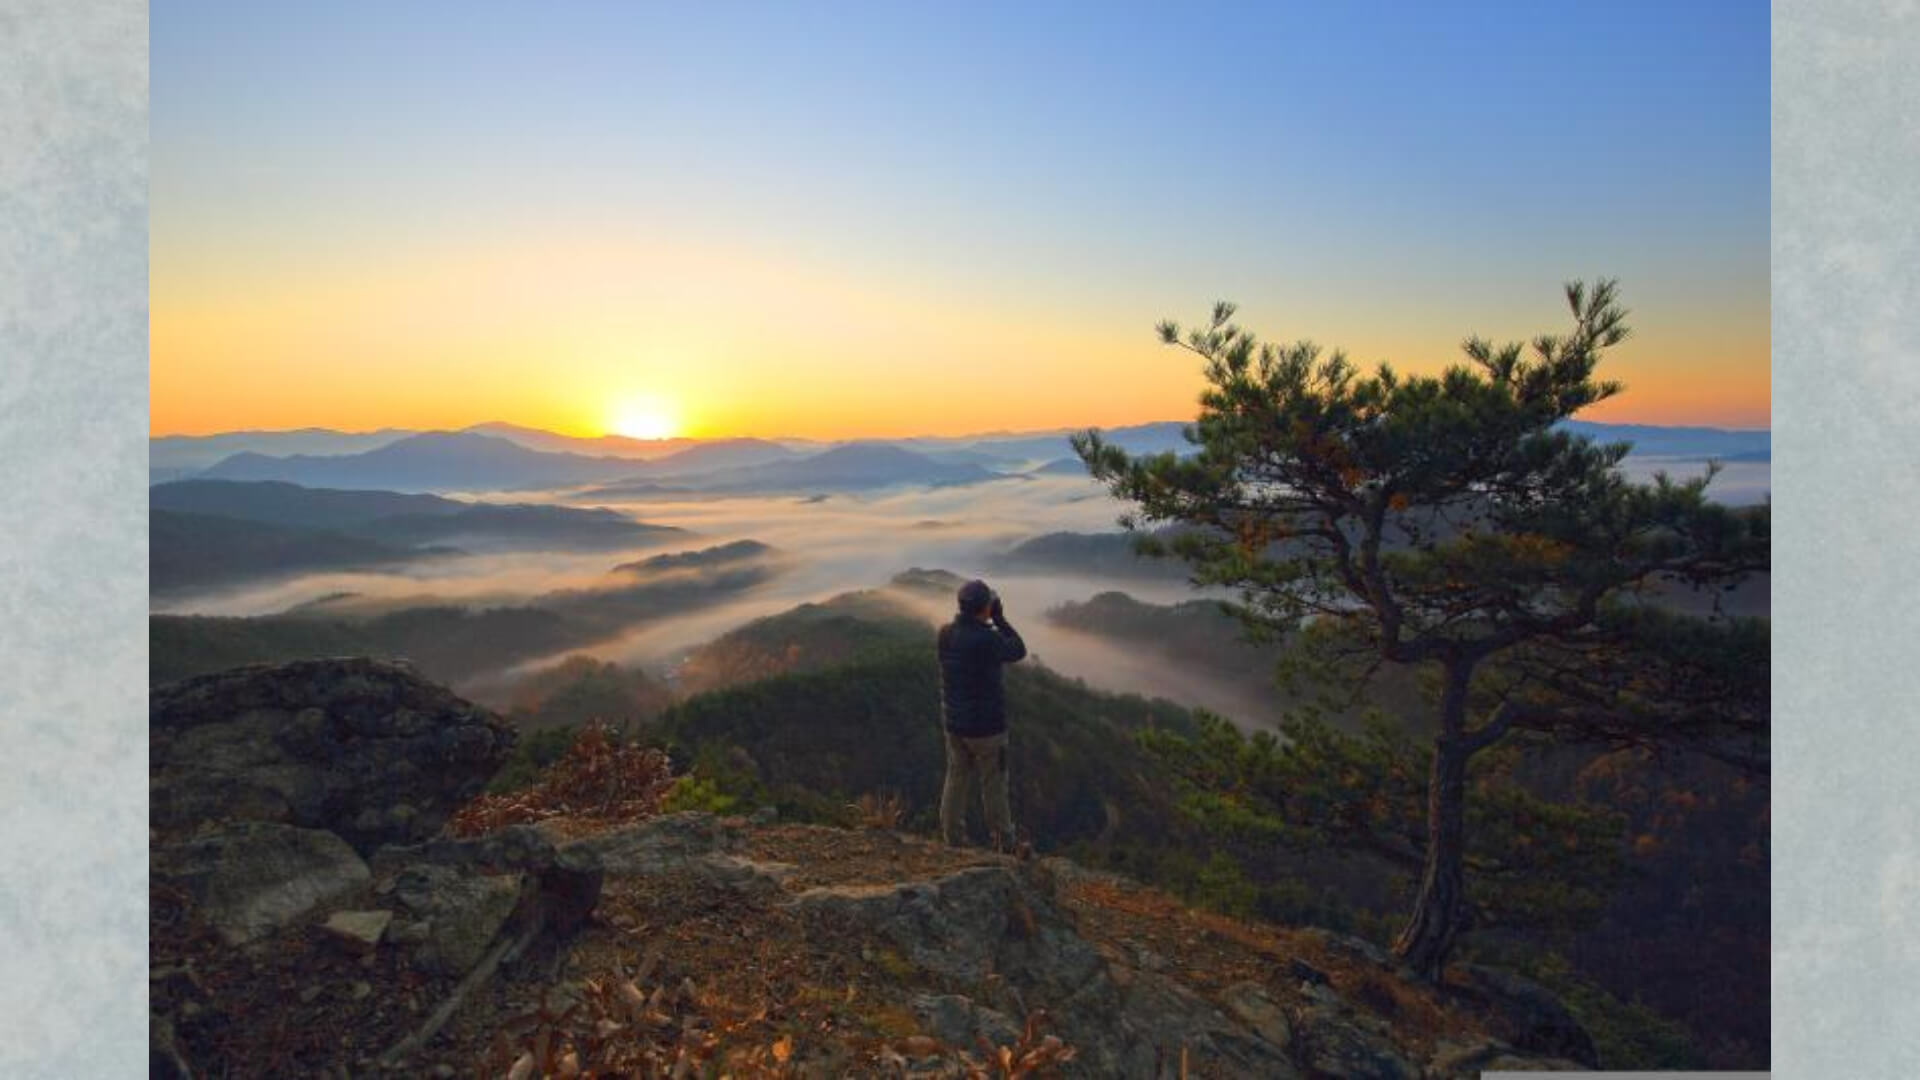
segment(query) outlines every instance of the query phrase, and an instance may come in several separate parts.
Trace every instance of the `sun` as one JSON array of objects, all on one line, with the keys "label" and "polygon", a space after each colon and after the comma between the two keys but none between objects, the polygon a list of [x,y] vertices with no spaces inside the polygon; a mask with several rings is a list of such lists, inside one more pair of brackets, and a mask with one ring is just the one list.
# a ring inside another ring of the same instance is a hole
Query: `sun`
[{"label": "sun", "polygon": [[670,438],[676,434],[678,427],[673,411],[666,403],[655,399],[640,399],[623,403],[614,412],[611,429],[614,434],[636,439],[655,440]]}]

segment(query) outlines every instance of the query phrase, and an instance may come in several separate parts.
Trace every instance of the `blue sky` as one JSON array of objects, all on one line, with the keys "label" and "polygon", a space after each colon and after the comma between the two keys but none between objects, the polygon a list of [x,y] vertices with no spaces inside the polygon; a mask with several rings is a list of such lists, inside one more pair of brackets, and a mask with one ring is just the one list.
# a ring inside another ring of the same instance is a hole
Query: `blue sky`
[{"label": "blue sky", "polygon": [[169,273],[210,290],[447,247],[510,246],[544,234],[602,232],[774,253],[784,262],[1024,319],[1139,329],[1229,296],[1270,333],[1353,345],[1362,360],[1429,341],[1437,364],[1467,331],[1554,329],[1557,283],[1573,276],[1618,275],[1642,333],[1672,331],[1677,356],[1738,336],[1745,361],[1718,354],[1716,372],[1744,372],[1742,416],[1764,425],[1768,226],[1768,7],[1762,3],[1097,5],[1093,4],[214,4],[162,1],[152,7],[153,197],[156,290]]}]

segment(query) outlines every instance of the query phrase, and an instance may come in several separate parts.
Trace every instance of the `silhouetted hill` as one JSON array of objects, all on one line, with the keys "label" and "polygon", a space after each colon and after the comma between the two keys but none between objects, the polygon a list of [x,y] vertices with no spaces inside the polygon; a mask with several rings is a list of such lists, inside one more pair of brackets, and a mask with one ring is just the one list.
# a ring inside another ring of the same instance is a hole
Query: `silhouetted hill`
[{"label": "silhouetted hill", "polygon": [[456,512],[396,515],[369,522],[362,530],[385,539],[414,543],[445,541],[472,548],[534,546],[551,549],[604,550],[672,542],[691,535],[677,527],[640,523],[616,511],[541,505],[505,505],[479,504],[465,506]]},{"label": "silhouetted hill", "polygon": [[389,567],[417,559],[453,553],[450,549],[425,550],[406,548],[330,531],[286,527],[213,515],[154,509],[150,515],[149,542],[150,589],[156,593],[245,581],[298,572]]},{"label": "silhouetted hill", "polygon": [[[1388,718],[1415,735],[1425,736],[1427,711],[1415,671],[1384,664],[1367,677],[1359,700],[1327,694],[1327,688],[1305,683],[1286,687],[1278,678],[1280,663],[1289,650],[1287,638],[1258,645],[1247,640],[1241,623],[1212,600],[1191,600],[1172,605],[1146,603],[1119,591],[1107,591],[1082,602],[1063,604],[1047,611],[1043,617],[1055,626],[1121,644],[1136,653],[1140,666],[1155,665],[1206,686],[1234,692],[1233,705],[1218,708],[1243,726],[1272,726],[1310,704],[1343,731],[1361,731],[1368,708],[1380,708]],[[1186,696],[1171,687],[1164,692],[1184,700]]]},{"label": "silhouetted hill", "polygon": [[[1069,435],[1084,428],[1077,427],[1056,432],[1024,433],[980,436],[958,448],[988,455],[1009,462],[1028,462],[1073,456]],[[1189,448],[1179,434],[1182,424],[1178,422],[1158,422],[1102,430],[1110,439],[1131,453],[1150,453],[1166,449],[1181,450]]]},{"label": "silhouetted hill", "polygon": [[615,573],[650,574],[678,570],[699,569],[764,557],[772,553],[774,549],[763,543],[751,540],[741,540],[694,551],[675,552],[620,564],[612,568]]},{"label": "silhouetted hill", "polygon": [[[925,640],[917,646],[884,646],[821,670],[784,674],[696,696],[667,711],[649,730],[732,790],[756,791],[787,813],[831,818],[858,795],[891,790],[905,797],[910,822],[924,829],[936,811],[945,750],[938,719],[939,667]],[[1097,849],[1124,863],[1123,851],[1163,846],[1176,826],[1170,792],[1150,779],[1154,770],[1129,734],[1146,725],[1188,731],[1189,712],[1173,703],[1102,694],[1030,662],[1007,670],[1006,691],[1012,726],[1011,786],[1019,822],[1045,850]]]},{"label": "silhouetted hill", "polygon": [[818,670],[882,648],[926,646],[934,631],[925,621],[883,591],[867,590],[843,594],[820,603],[806,603],[782,613],[754,620],[692,650],[674,672],[675,689],[685,694],[704,692],[789,673]]},{"label": "silhouetted hill", "polygon": [[997,474],[974,465],[945,465],[925,455],[887,445],[862,445],[837,448],[803,459],[706,474],[690,479],[708,490],[797,491],[827,491],[860,490],[901,485],[939,486],[976,483],[997,478]]},{"label": "silhouetted hill", "polygon": [[723,555],[718,548],[684,554],[675,573],[635,574],[631,571],[611,576],[605,585],[543,592],[532,603],[544,609],[559,612],[580,623],[602,627],[608,634],[636,623],[701,608],[729,594],[745,591],[772,579],[784,566],[776,550],[749,540],[721,546],[732,550]]},{"label": "silhouetted hill", "polygon": [[441,606],[406,609],[365,619],[323,618],[288,615],[237,617],[150,615],[149,620],[150,683],[156,685],[254,663],[351,656],[410,660],[428,677],[446,683],[497,671],[524,660],[581,647],[605,635],[601,628],[574,623],[553,612],[526,607],[477,609]]},{"label": "silhouetted hill", "polygon": [[1177,559],[1143,558],[1134,552],[1132,537],[1124,532],[1102,533],[1055,532],[1031,538],[989,559],[990,568],[1002,571],[1057,573],[1085,577],[1113,579],[1134,579],[1168,582],[1186,582],[1189,572],[1186,564]]},{"label": "silhouetted hill", "polygon": [[[695,695],[662,715],[653,732],[718,770],[753,761],[752,776],[733,775],[727,782],[757,784],[777,806],[819,814],[860,795],[889,789],[905,796],[918,821],[928,822],[937,802],[944,750],[938,722],[939,678],[931,625],[884,589],[848,593],[751,622],[694,651],[676,673],[676,689]],[[1192,729],[1190,711],[1174,703],[1100,692],[1029,660],[1006,668],[1008,712],[1013,728],[1015,802],[1036,842],[1051,851],[1075,844],[1101,845],[1110,852],[1164,844],[1175,827],[1168,791],[1148,779],[1156,770],[1129,734],[1148,724],[1186,733]]]},{"label": "silhouetted hill", "polygon": [[504,438],[464,432],[431,432],[415,435],[364,453],[330,456],[296,455],[278,458],[256,453],[240,453],[218,463],[204,472],[206,479],[283,480],[307,486],[411,490],[504,490],[555,487],[608,481],[633,474],[637,463],[629,459],[530,450]]},{"label": "silhouetted hill", "polygon": [[593,721],[618,726],[651,719],[673,703],[669,689],[641,669],[603,661],[584,655],[576,655],[518,680],[507,694],[509,717],[524,734],[555,727],[576,727]]},{"label": "silhouetted hill", "polygon": [[595,457],[619,457],[642,461],[657,459],[698,445],[698,440],[687,438],[639,439],[611,434],[594,437],[570,436],[498,421],[470,425],[461,431],[503,438],[529,449],[544,452],[572,453]]},{"label": "silhouetted hill", "polygon": [[701,443],[651,462],[639,475],[653,477],[679,476],[728,468],[747,467],[796,458],[802,454],[776,442],[751,438],[734,438]]},{"label": "silhouetted hill", "polygon": [[1705,427],[1680,427],[1622,424],[1608,424],[1571,420],[1559,425],[1563,430],[1588,436],[1601,443],[1629,442],[1634,455],[1689,458],[1717,457],[1732,460],[1734,455],[1742,455],[1742,460],[1767,460],[1770,455],[1770,430],[1735,430]]},{"label": "silhouetted hill", "polygon": [[156,684],[245,664],[352,655],[410,659],[432,678],[448,682],[496,674],[516,664],[601,642],[634,625],[685,613],[717,602],[770,579],[780,567],[765,556],[754,560],[736,560],[660,578],[543,593],[516,605],[475,608],[438,603],[374,610],[372,614],[344,615],[319,607],[304,613],[249,617],[149,616],[150,680]]},{"label": "silhouetted hill", "polygon": [[433,495],[374,490],[342,490],[307,487],[283,481],[241,481],[195,479],[157,485],[149,488],[149,503],[154,509],[219,515],[285,526],[351,531],[383,518],[404,514],[418,516],[455,514],[473,505]]},{"label": "silhouetted hill", "polygon": [[810,456],[755,465],[674,474],[657,483],[646,481],[600,487],[584,493],[584,497],[608,498],[653,493],[664,490],[689,490],[710,493],[834,492],[869,490],[901,485],[940,486],[975,483],[1000,478],[1000,474],[970,464],[946,464],[920,453],[885,444],[861,444],[840,447]]},{"label": "silhouetted hill", "polygon": [[1205,600],[1185,601],[1171,606],[1144,602],[1118,591],[1106,591],[1083,602],[1072,602],[1047,610],[1045,619],[1062,627],[1156,648],[1174,659],[1206,667],[1218,673],[1257,670],[1267,683],[1282,648],[1277,644],[1255,645],[1246,641],[1241,623],[1222,611],[1216,602]]},{"label": "silhouetted hill", "polygon": [[[1770,449],[1770,432],[1764,429],[1727,429],[1693,426],[1667,426],[1599,423],[1578,420],[1564,422],[1563,429],[1591,437],[1602,443],[1631,442],[1636,455],[1702,458],[1711,456],[1728,457],[1737,454],[1764,454]],[[1170,421],[1101,429],[1103,437],[1133,454],[1165,452],[1186,453],[1193,449],[1182,435],[1183,423]],[[1072,456],[1065,433],[1061,435],[980,440],[972,445],[986,452],[1023,451],[1036,458]]]},{"label": "silhouetted hill", "polygon": [[891,586],[931,596],[936,596],[945,601],[952,601],[965,579],[949,571],[941,569],[930,569],[912,567],[895,575],[889,582]]},{"label": "silhouetted hill", "polygon": [[213,514],[291,528],[328,530],[400,547],[435,543],[474,548],[527,548],[598,550],[659,543],[688,535],[682,529],[639,523],[615,511],[530,504],[476,504],[425,494],[410,494],[387,491],[310,488],[279,481],[188,480],[149,488],[150,504],[157,509]]},{"label": "silhouetted hill", "polygon": [[1057,459],[1030,470],[1026,475],[1037,476],[1077,476],[1091,479],[1085,464],[1076,457]]},{"label": "silhouetted hill", "polygon": [[320,427],[285,431],[242,431],[199,436],[178,435],[149,438],[150,470],[188,475],[210,467],[233,455],[248,452],[270,455],[337,455],[359,453],[378,448],[417,433],[403,429],[384,429],[365,433],[342,432]]},{"label": "silhouetted hill", "polygon": [[[366,433],[347,433],[318,429],[282,432],[239,432],[205,436],[164,436],[150,440],[151,483],[203,474],[211,478],[288,480],[309,485],[437,490],[483,490],[651,480],[760,465],[818,453],[822,444],[809,440],[717,439],[639,440],[613,435],[584,439],[497,421],[454,432],[418,433],[395,429]],[[1074,460],[1068,439],[1074,428],[1055,432],[1003,433],[957,438],[917,438],[841,444],[839,449],[891,446],[944,465],[974,465],[997,471],[1039,461],[1045,475],[1066,474],[1065,462]],[[1568,422],[1565,428],[1606,442],[1631,441],[1636,456],[1762,462],[1771,459],[1769,431]],[[434,459],[416,446],[390,458],[328,467],[312,460],[321,457],[355,457],[422,436],[492,438],[524,450],[570,460],[536,462],[503,460],[476,446],[460,447],[456,461]],[[1106,439],[1132,453],[1189,452],[1180,421],[1166,421],[1101,429]],[[620,460],[641,469],[621,468]]]}]

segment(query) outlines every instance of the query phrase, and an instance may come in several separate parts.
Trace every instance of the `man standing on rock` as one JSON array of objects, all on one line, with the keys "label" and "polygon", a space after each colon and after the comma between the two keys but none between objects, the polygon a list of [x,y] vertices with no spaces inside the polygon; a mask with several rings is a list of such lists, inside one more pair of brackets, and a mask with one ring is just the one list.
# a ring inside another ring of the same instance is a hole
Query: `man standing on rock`
[{"label": "man standing on rock", "polygon": [[959,611],[953,621],[940,628],[938,639],[947,766],[939,814],[946,843],[957,847],[964,842],[967,807],[975,776],[979,781],[986,819],[996,850],[1012,852],[1016,845],[1008,792],[1008,742],[1001,667],[1026,657],[1025,643],[1006,620],[999,596],[981,580],[971,580],[958,589]]}]

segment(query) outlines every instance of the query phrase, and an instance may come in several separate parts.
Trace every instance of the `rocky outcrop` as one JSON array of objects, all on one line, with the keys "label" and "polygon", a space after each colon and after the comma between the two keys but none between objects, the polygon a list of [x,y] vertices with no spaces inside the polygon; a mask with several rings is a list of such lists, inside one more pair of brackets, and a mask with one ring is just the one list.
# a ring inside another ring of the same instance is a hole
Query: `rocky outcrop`
[{"label": "rocky outcrop", "polygon": [[680,870],[690,861],[729,850],[737,844],[740,832],[738,826],[705,813],[687,812],[660,816],[626,827],[614,829],[570,845],[576,850],[591,852],[609,872],[622,875],[655,876]]},{"label": "rocky outcrop", "polygon": [[244,944],[287,927],[322,905],[351,894],[369,883],[369,869],[354,850],[332,833],[267,822],[237,822],[153,851],[151,873],[157,883],[179,889],[200,909],[208,924],[231,944]]},{"label": "rocky outcrop", "polygon": [[805,890],[788,903],[795,915],[829,932],[871,934],[936,983],[954,991],[915,1004],[945,1035],[964,1035],[1002,1033],[1014,1016],[1045,1008],[1060,1036],[1080,1049],[1075,1068],[1081,1075],[1161,1075],[1178,1063],[1182,1050],[1234,1075],[1282,1078],[1298,1075],[1285,1043],[1286,1026],[1254,1004],[1255,1022],[1231,1016],[1175,980],[1154,972],[1111,964],[1078,933],[1054,900],[1047,868],[991,864],[929,880],[888,886],[842,886]]},{"label": "rocky outcrop", "polygon": [[562,855],[594,861],[609,875],[647,877],[688,873],[715,888],[766,897],[775,894],[794,868],[784,863],[760,862],[738,856],[730,850],[738,844],[741,832],[737,820],[730,824],[708,814],[689,812],[666,815],[605,833],[562,847]]},{"label": "rocky outcrop", "polygon": [[424,972],[457,976],[471,968],[489,948],[517,907],[522,883],[518,875],[487,875],[443,865],[424,864],[405,868],[391,887],[390,897],[405,911],[392,936],[395,943],[411,949],[412,962]]},{"label": "rocky outcrop", "polygon": [[372,859],[377,892],[397,902],[404,912],[393,933],[396,943],[414,947],[413,963],[429,973],[457,974],[470,968],[493,942],[516,910],[526,903],[523,919],[541,921],[541,931],[558,940],[567,937],[582,925],[598,901],[604,875],[597,853],[577,847],[563,849],[533,826],[515,825],[479,838],[438,838],[420,845],[383,847]]},{"label": "rocky outcrop", "polygon": [[[1230,961],[1225,979],[1178,954],[1189,939],[1113,930],[1117,908],[1090,907],[1083,888],[1099,877],[1061,860],[1021,861],[943,848],[894,834],[850,833],[693,813],[665,815],[562,841],[575,827],[515,825],[472,840],[438,834],[449,813],[483,786],[514,741],[510,727],[399,665],[368,660],[331,660],[241,669],[157,689],[151,714],[155,885],[193,909],[194,919],[167,919],[179,956],[263,963],[265,993],[284,993],[268,962],[276,948],[205,949],[207,927],[230,945],[251,945],[302,932],[319,963],[347,968],[351,980],[303,988],[293,999],[310,1014],[322,999],[383,1024],[379,1058],[420,1075],[447,1035],[436,1027],[460,1008],[493,1008],[490,978],[549,990],[578,934],[596,942],[580,953],[618,956],[631,933],[660,943],[717,923],[706,949],[724,952],[732,941],[805,943],[776,970],[807,973],[822,950],[850,969],[881,973],[861,990],[872,1029],[926,1049],[931,1068],[959,1068],[946,1049],[1002,1048],[1054,1034],[1074,1049],[1068,1076],[1376,1077],[1391,1080],[1476,1076],[1481,1070],[1573,1068],[1594,1063],[1592,1040],[1549,992],[1509,972],[1464,966],[1465,981],[1411,991],[1479,1015],[1435,1045],[1433,1032],[1410,1039],[1368,993],[1404,976],[1390,955],[1361,939],[1303,930]],[[225,1045],[219,1003],[186,964],[156,966],[152,1058],[155,1075],[191,1075],[193,1048]],[[704,1000],[691,988],[712,978],[710,953],[682,954],[633,1016],[649,1024],[663,1001],[684,1011]],[[447,996],[423,1022],[414,990],[426,984]],[[630,879],[608,893],[614,916],[592,921],[607,878]],[[636,895],[659,898],[644,930]],[[328,1043],[311,1060],[340,1065]],[[825,1047],[809,1066],[847,1051]],[[354,1074],[377,1063],[362,1051]]]},{"label": "rocky outcrop", "polygon": [[262,820],[334,832],[365,856],[382,844],[419,842],[437,833],[454,809],[480,792],[505,759],[516,738],[513,728],[489,712],[424,679],[405,665],[369,659],[338,659],[249,666],[155,688],[150,705],[151,823],[162,831],[188,829],[203,821]]}]

